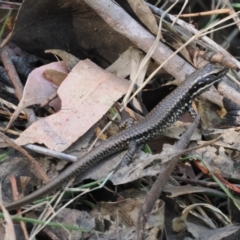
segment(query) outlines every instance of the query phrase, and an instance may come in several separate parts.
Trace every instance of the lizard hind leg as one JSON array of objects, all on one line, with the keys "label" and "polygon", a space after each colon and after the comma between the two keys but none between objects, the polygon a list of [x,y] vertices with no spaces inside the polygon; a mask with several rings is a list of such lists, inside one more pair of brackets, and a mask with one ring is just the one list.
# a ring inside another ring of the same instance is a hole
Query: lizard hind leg
[{"label": "lizard hind leg", "polygon": [[121,122],[119,126],[121,130],[122,128],[122,130],[125,129],[126,129],[130,127],[134,124],[135,120],[132,118],[130,117],[126,119]]},{"label": "lizard hind leg", "polygon": [[188,105],[187,108],[186,108],[189,113],[194,120],[197,116],[197,114],[191,105]]},{"label": "lizard hind leg", "polygon": [[129,165],[132,161],[133,157],[136,152],[137,148],[137,142],[135,140],[131,140],[129,143],[129,147],[128,151],[124,156],[120,163],[119,164],[117,168],[118,169],[125,166]]}]

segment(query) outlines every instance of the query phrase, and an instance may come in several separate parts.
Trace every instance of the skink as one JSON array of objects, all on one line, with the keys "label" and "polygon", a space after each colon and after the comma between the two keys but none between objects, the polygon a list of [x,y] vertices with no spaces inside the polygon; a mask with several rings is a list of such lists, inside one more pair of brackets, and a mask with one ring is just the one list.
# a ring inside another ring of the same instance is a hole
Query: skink
[{"label": "skink", "polygon": [[164,132],[164,130],[174,123],[186,110],[194,98],[212,85],[217,82],[227,73],[228,69],[218,65],[208,64],[201,69],[194,72],[178,87],[162,101],[142,120],[128,128],[122,131],[115,136],[110,138],[106,141],[92,150],[60,174],[49,183],[32,193],[14,202],[4,205],[9,210],[17,209],[46,195],[55,189],[60,187],[68,181],[89,168],[104,158],[118,152],[127,149],[131,144],[140,145],[154,138]]}]

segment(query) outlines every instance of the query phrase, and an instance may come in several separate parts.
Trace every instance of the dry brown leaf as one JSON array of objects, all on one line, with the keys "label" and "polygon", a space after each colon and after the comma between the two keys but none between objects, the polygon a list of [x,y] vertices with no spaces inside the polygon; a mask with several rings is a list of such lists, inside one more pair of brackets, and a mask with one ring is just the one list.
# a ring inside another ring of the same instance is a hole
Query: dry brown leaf
[{"label": "dry brown leaf", "polygon": [[132,68],[133,63],[138,62],[140,61],[140,57],[142,60],[142,51],[134,47],[129,47],[126,51],[121,54],[117,60],[106,69],[107,71],[112,73],[118,76],[119,77],[125,78],[131,74]]},{"label": "dry brown leaf", "polygon": [[[133,198],[129,198],[121,201],[115,202],[102,202],[98,203],[98,207],[97,208],[99,212],[93,211],[95,215],[98,215],[109,216],[113,221],[117,221],[121,226],[131,227],[129,226],[136,226],[137,218],[138,218],[139,210],[141,207],[145,199],[143,198],[138,198],[134,196],[131,197]],[[164,228],[164,219],[165,205],[163,201],[159,200],[157,200],[154,210],[147,217],[147,222],[146,229],[148,229],[149,233],[155,228],[157,228],[157,230],[158,234],[160,230]],[[148,239],[157,239],[156,236]],[[137,190],[136,192],[136,196],[138,194]]]},{"label": "dry brown leaf", "polygon": [[[195,208],[200,207],[204,207],[214,212],[216,212],[229,224],[231,224],[231,220],[229,219],[227,215],[226,215],[219,209],[209,204],[201,203],[196,203],[198,204],[193,204],[186,207],[183,211],[181,216],[179,217],[174,218],[172,222],[172,227],[174,231],[178,232],[184,229],[187,226],[185,226],[187,218],[190,212],[191,213]],[[212,239],[216,239],[214,238],[209,238]],[[199,239],[198,237],[197,239]],[[201,237],[200,239],[202,239]]]},{"label": "dry brown leaf", "polygon": [[144,1],[142,0],[128,0],[129,5],[131,6],[133,10],[139,18],[144,24],[153,34],[157,35],[158,31],[158,26],[156,20],[156,19],[151,11],[147,5],[148,4]]},{"label": "dry brown leaf", "polygon": [[66,65],[62,62],[55,62],[40,67],[35,69],[30,73],[28,78],[24,89],[23,96],[17,108],[11,118],[6,128],[7,130],[23,109],[27,107],[35,104],[39,104],[47,100],[51,95],[57,91],[58,86],[50,82],[43,77],[43,72],[47,69],[54,69],[54,70],[66,73],[68,72]]},{"label": "dry brown leaf", "polygon": [[[203,148],[197,149],[194,154],[193,152],[192,154],[198,156],[204,160],[204,164],[208,167],[206,168],[209,169],[213,172],[215,172],[219,174],[223,177],[225,178],[229,178],[240,179],[240,171],[235,166],[235,164],[231,157],[230,158],[223,147],[219,147],[219,150],[215,147],[208,146]],[[202,163],[199,164],[203,165]]]},{"label": "dry brown leaf", "polygon": [[[93,232],[92,234],[94,235],[94,230],[97,229],[97,223],[94,218],[94,217],[90,215],[87,211],[80,211],[76,209],[63,208],[52,221],[57,222],[61,224],[76,225],[90,231],[92,230]],[[83,234],[84,236],[84,233],[80,231],[71,230],[67,230],[63,227],[64,228],[58,228],[54,227],[46,226],[44,230],[53,233],[56,237],[51,239],[84,239]]]},{"label": "dry brown leaf", "polygon": [[52,69],[48,69],[43,72],[43,77],[47,80],[54,83],[55,85],[60,86],[61,84],[67,76],[67,73],[60,72]]},{"label": "dry brown leaf", "polygon": [[121,53],[118,59],[112,64],[107,68],[106,69],[107,71],[116,75],[119,77],[125,78],[126,77],[130,75],[131,69],[131,63],[133,47],[129,47],[125,52]]},{"label": "dry brown leaf", "polygon": [[109,73],[96,65],[89,60],[85,60],[80,62],[73,69],[65,80],[58,89],[58,94],[61,99],[62,107],[60,111],[48,117],[40,119],[23,132],[16,141],[17,144],[23,145],[36,142],[41,144],[45,144],[48,148],[58,151],[63,151],[69,147],[74,142],[94,125],[108,110],[113,104],[117,100],[124,94],[125,94],[129,86],[129,82],[119,78],[114,75]]},{"label": "dry brown leaf", "polygon": [[[217,141],[214,145],[221,146],[225,148],[230,149],[233,151],[240,151],[240,134],[239,130],[240,128],[230,128],[232,129],[228,129],[224,130],[221,136],[222,136],[222,140]],[[200,140],[199,144],[203,143]]]},{"label": "dry brown leaf", "polygon": [[[179,121],[177,121],[177,122],[170,127],[171,128],[166,129],[166,131],[162,134],[165,136],[176,139],[179,139],[183,133],[184,133],[191,123],[186,123]],[[199,140],[201,139],[201,135],[198,130],[195,130],[191,138],[191,141]]]},{"label": "dry brown leaf", "polygon": [[[191,233],[194,238],[194,239],[209,240],[213,240],[230,239],[234,239],[234,236],[228,238],[228,236],[232,235],[233,234],[239,230],[239,224],[233,224],[220,228],[221,227],[214,229],[210,229],[205,226],[201,224],[195,224],[191,222],[186,221],[186,227],[188,232]],[[237,236],[237,234],[234,235]]]},{"label": "dry brown leaf", "polygon": [[3,213],[5,221],[5,235],[4,240],[16,240],[15,229],[14,231],[14,226],[13,222],[9,213],[5,208],[1,200],[0,203],[1,210]]},{"label": "dry brown leaf", "polygon": [[45,53],[51,53],[58,56],[63,60],[67,67],[68,67],[69,71],[72,70],[75,65],[77,65],[77,64],[80,60],[73,55],[65,51],[56,49],[49,49],[51,50],[46,50]]}]

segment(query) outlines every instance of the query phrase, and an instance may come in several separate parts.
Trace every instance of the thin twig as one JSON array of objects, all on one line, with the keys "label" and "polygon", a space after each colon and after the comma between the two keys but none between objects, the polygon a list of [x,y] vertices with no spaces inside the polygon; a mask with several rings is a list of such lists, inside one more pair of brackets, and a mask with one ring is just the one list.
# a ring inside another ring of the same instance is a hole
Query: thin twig
[{"label": "thin twig", "polygon": [[4,141],[6,143],[13,148],[17,150],[23,154],[23,155],[27,157],[28,160],[32,163],[34,167],[38,172],[40,175],[40,176],[44,182],[49,182],[49,179],[45,172],[42,169],[38,163],[32,156],[28,154],[28,152],[18,145],[8,137],[4,134],[0,132],[0,139],[1,137]]},{"label": "thin twig", "polygon": [[[16,178],[13,176],[11,176],[9,180],[10,180],[11,185],[12,189],[12,194],[14,202],[15,201],[17,201],[19,197],[19,195],[17,187]],[[25,223],[22,221],[20,221],[20,225],[25,237],[25,239],[28,239],[29,237],[26,227]],[[22,217],[21,209],[18,209],[17,212],[18,215]]]},{"label": "thin twig", "polygon": [[[148,193],[142,206],[140,210],[139,209],[137,224],[136,230],[138,239],[142,239],[141,232],[140,230],[144,227],[146,220],[147,215],[149,214],[160,195],[164,186],[174,169],[179,159],[180,154],[165,163],[165,169],[164,174],[160,174],[157,179]],[[199,115],[189,127],[185,133],[183,134],[179,140],[176,145],[176,149],[185,149],[188,144],[190,140],[193,133],[197,127],[199,123],[200,119]]]},{"label": "thin twig", "polygon": [[[1,58],[4,66],[7,71],[9,77],[13,85],[15,90],[15,94],[19,101],[22,99],[23,93],[23,86],[18,75],[16,70],[15,67],[12,62],[9,54],[8,47],[4,47],[4,48],[1,53]],[[28,120],[29,123],[33,123],[37,119],[33,110],[28,108],[27,108],[23,111],[26,113]]]}]

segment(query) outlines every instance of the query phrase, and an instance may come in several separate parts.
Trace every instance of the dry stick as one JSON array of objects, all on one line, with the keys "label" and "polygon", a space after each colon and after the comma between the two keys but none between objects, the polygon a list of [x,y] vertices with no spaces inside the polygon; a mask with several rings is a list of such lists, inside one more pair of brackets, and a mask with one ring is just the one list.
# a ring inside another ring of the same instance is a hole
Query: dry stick
[{"label": "dry stick", "polygon": [[[144,51],[147,52],[151,49],[155,41],[155,36],[154,36],[137,22],[127,13],[120,7],[110,0],[104,0],[100,1],[92,0],[84,0],[86,4],[96,11],[103,20],[111,27],[116,31],[125,36],[137,46]],[[175,56],[165,63],[164,68],[166,71],[170,73],[177,79],[181,82],[185,80],[187,75],[188,75],[195,71],[193,67],[176,54]],[[151,56],[155,61],[161,65],[163,62],[173,54],[173,51],[168,47],[162,43],[158,42],[155,52]],[[223,108],[222,97],[215,91],[211,90],[206,93],[202,93],[202,96],[211,101],[217,105]],[[98,139],[96,139],[89,149],[90,150]],[[106,124],[108,125],[100,132],[104,132],[105,130],[110,124]],[[239,101],[240,103],[240,96]]]},{"label": "dry stick", "polygon": [[14,201],[18,200],[19,196],[19,193],[17,188],[16,179],[14,176],[11,176],[9,179],[11,184],[12,192],[12,197]]},{"label": "dry stick", "polygon": [[[147,53],[155,41],[155,37],[147,30],[143,27],[121,8],[110,0],[104,0],[100,1],[92,0],[83,0],[92,8],[102,17],[104,21],[116,31],[128,38],[134,44]],[[187,75],[196,70],[189,64],[180,57],[176,55],[169,62],[164,65],[164,68],[167,72],[172,73],[173,76],[180,81],[184,81]],[[152,58],[160,64],[166,60],[173,52],[170,48],[159,41],[158,46],[152,56]]]},{"label": "dry stick", "polygon": [[[10,181],[12,189],[13,200],[16,201],[20,198],[18,196],[19,194],[17,188],[16,178],[13,176],[11,176],[10,179]],[[29,237],[28,232],[27,232],[25,223],[22,221],[20,221],[20,225],[25,237],[25,239],[28,239]],[[20,216],[22,216],[20,208],[19,210],[18,208],[17,213]]]},{"label": "dry stick", "polygon": [[48,182],[49,182],[49,179],[45,172],[42,169],[38,163],[32,156],[28,154],[28,152],[21,147],[17,145],[17,144],[4,134],[0,132],[0,138],[4,140],[3,141],[13,148],[17,150],[22,153],[22,154],[28,158],[28,159],[33,165],[40,175],[43,181]]},{"label": "dry stick", "polygon": [[226,14],[230,12],[230,10],[228,9],[217,9],[215,10],[207,11],[195,13],[183,14],[182,14],[178,16],[183,18],[184,17],[188,18],[186,17],[191,17],[206,16],[216,14]]},{"label": "dry stick", "polygon": [[[222,0],[223,4],[224,4],[228,7],[230,11],[229,14],[231,14],[235,13],[235,11],[230,2],[228,1],[230,0]],[[236,26],[237,24],[239,31],[240,29],[240,25],[238,16],[237,16],[232,19],[236,22]]]},{"label": "dry stick", "polygon": [[[222,81],[218,84],[218,89],[222,89],[221,90],[222,95],[229,99],[231,95],[232,96],[230,100],[239,105],[240,105],[240,94],[233,88],[229,86],[227,86],[227,84]],[[222,48],[212,40],[207,37],[208,36],[205,36],[201,38],[204,41],[209,45],[218,51],[224,56],[227,58],[237,66],[240,67],[240,63],[231,55],[224,49]],[[194,34],[196,34],[199,32],[189,24],[179,19],[177,21],[176,18],[170,14],[166,15],[173,21],[176,21],[178,24]],[[156,7],[151,5],[152,4],[148,4],[148,5],[152,11],[160,16],[161,16],[162,12],[157,8]],[[215,103],[219,106],[222,107],[224,106],[220,103]],[[234,79],[231,79],[231,81],[234,81]],[[212,100],[210,99],[209,99],[210,101]]]},{"label": "dry stick", "polygon": [[[150,49],[153,44],[155,40],[154,36],[144,28],[120,7],[118,6],[110,0],[104,0],[100,1],[92,0],[84,0],[87,4],[97,12],[106,22],[110,26],[116,31],[125,36],[137,46],[141,49],[146,52]],[[186,76],[196,70],[189,64],[180,57],[176,55],[168,61],[164,66],[164,69],[168,72],[172,74],[175,78],[181,82],[185,80]],[[162,63],[173,54],[172,50],[159,41],[158,46],[152,56],[155,61],[160,64]],[[222,101],[222,97],[218,94],[213,91],[203,92],[202,96],[206,98],[221,107],[223,107]],[[237,99],[240,106],[240,94]]]},{"label": "dry stick", "polygon": [[[181,181],[187,183],[198,185],[205,187],[218,188],[220,187],[218,183],[214,182],[210,182],[202,180],[193,179],[176,176],[173,176],[173,178],[179,181]],[[232,185],[240,188],[240,185],[238,184],[232,184]]]},{"label": "dry stick", "polygon": [[[239,69],[240,67],[240,62],[235,58],[228,52],[207,36],[203,36],[202,39],[205,42],[214,49],[215,49],[223,55],[230,59],[232,61],[236,64]],[[170,18],[172,22],[176,22],[179,25],[186,29],[193,34],[197,34],[198,32],[199,31],[190,24],[180,19],[175,19],[177,18],[170,14],[166,14],[168,15],[166,16]],[[159,16],[163,15],[161,9],[158,8],[148,3],[147,3],[149,7],[153,12]]]},{"label": "dry stick", "polygon": [[[139,210],[137,223],[136,230],[138,238],[136,239],[141,239],[141,237],[140,230],[144,228],[143,227],[145,224],[147,215],[152,209],[160,195],[162,191],[162,190],[174,169],[178,161],[181,154],[164,163],[166,169],[165,170],[164,174],[160,174],[145,198],[145,201],[140,210]],[[198,125],[200,120],[200,116],[197,116],[197,117],[194,121],[189,127],[186,131],[181,137],[174,148],[183,150],[182,149],[186,148],[189,142],[191,137]]]},{"label": "dry stick", "polygon": [[[4,66],[7,71],[9,77],[13,85],[15,90],[15,94],[19,101],[22,99],[23,93],[23,87],[18,75],[14,66],[9,55],[8,48],[9,47],[4,47],[4,48],[1,53],[1,58]],[[29,123],[34,123],[32,122],[36,121],[36,117],[34,111],[31,109],[27,109],[27,108],[23,111],[26,113],[27,117]]]},{"label": "dry stick", "polygon": [[[240,63],[229,53],[223,48],[217,44],[212,40],[206,36],[202,36],[202,41],[206,42],[210,48],[214,51],[218,51],[220,55],[224,56],[224,63],[229,66],[233,69],[240,68]],[[171,14],[167,14],[167,17],[172,20],[175,24],[175,22],[193,34],[198,34],[198,30],[195,29],[192,25],[185,22],[179,19],[177,19],[173,16]],[[150,4],[148,4],[149,8],[153,11],[153,13],[160,17],[162,16],[162,10]],[[236,83],[238,87],[239,86],[239,82],[232,75],[228,74],[227,75],[227,76],[231,81]],[[240,95],[238,92],[238,95],[235,94],[237,97],[234,98],[234,102],[239,105],[240,105]],[[228,98],[228,96],[223,89],[222,95]],[[224,87],[222,80],[219,84],[222,88],[225,88]],[[231,17],[233,18],[237,16],[237,13],[233,13],[235,14]],[[227,89],[231,88],[234,93],[234,89],[231,87]]]}]

